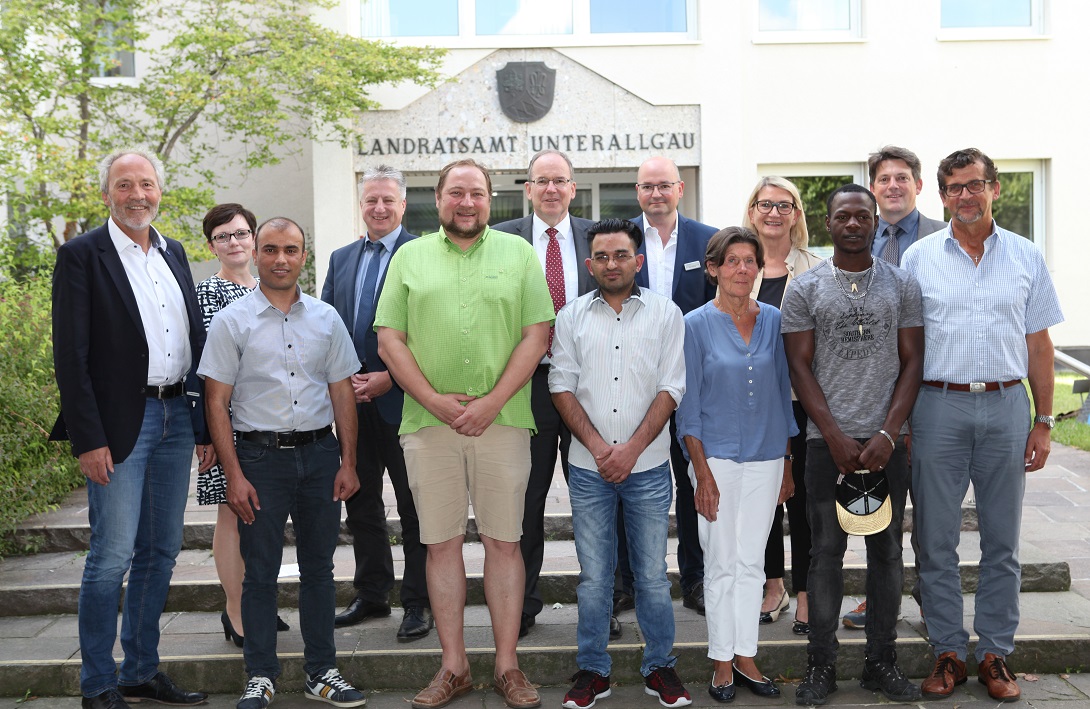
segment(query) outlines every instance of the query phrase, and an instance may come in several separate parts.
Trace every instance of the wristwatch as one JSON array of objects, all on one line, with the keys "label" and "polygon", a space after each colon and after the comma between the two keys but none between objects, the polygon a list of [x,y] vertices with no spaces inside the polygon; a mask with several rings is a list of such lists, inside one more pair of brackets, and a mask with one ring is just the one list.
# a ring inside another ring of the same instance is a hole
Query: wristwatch
[{"label": "wristwatch", "polygon": [[1037,415],[1034,419],[1034,423],[1044,423],[1051,431],[1055,426],[1055,418],[1050,415]]}]

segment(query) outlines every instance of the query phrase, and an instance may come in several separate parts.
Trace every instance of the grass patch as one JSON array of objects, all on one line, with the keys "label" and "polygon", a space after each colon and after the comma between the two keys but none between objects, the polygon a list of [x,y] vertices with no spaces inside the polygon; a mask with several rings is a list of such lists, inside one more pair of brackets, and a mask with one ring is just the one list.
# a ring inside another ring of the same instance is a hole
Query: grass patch
[{"label": "grass patch", "polygon": [[[1058,422],[1052,433],[1052,441],[1084,450],[1090,451],[1090,426],[1083,420],[1069,419]],[[1072,385],[1075,380],[1086,378],[1081,375],[1071,372],[1064,372],[1056,375],[1055,382],[1054,404],[1053,409],[1056,414],[1073,411],[1078,411],[1081,406],[1081,399],[1080,395],[1072,393]]]}]

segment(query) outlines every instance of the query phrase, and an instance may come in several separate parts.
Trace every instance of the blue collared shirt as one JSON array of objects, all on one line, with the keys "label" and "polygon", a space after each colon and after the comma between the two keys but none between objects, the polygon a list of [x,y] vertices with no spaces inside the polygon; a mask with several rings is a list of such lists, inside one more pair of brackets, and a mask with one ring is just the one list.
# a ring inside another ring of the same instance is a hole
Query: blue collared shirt
[{"label": "blue collared shirt", "polygon": [[[377,283],[381,283],[383,275],[388,265],[393,253],[395,245],[403,230],[403,226],[399,225],[396,229],[377,241],[384,246],[379,265],[378,276],[376,280],[376,303],[378,291]],[[359,302],[366,271],[371,260],[375,253],[374,241],[371,248],[366,248],[366,243],[360,262],[356,280],[354,303],[354,313],[359,313]],[[361,238],[371,241],[366,235]]]},{"label": "blue collared shirt", "polygon": [[1029,364],[1026,337],[1064,321],[1056,292],[1041,251],[1029,240],[999,227],[993,222],[993,232],[984,242],[984,253],[978,266],[961,247],[948,226],[943,230],[916,242],[905,253],[903,267],[918,280],[922,290],[925,338],[924,380],[957,383],[1010,381],[1027,377]]},{"label": "blue collared shirt", "polygon": [[[915,209],[908,215],[895,224],[901,229],[897,236],[900,257],[902,261],[907,248],[917,240],[920,220],[920,211]],[[888,239],[886,230],[890,224],[879,215],[877,232],[872,243],[871,252],[874,256],[881,257]]]},{"label": "blue collared shirt", "polygon": [[706,456],[742,463],[772,460],[784,457],[789,437],[798,433],[792,407],[789,373],[781,335],[781,313],[776,307],[759,302],[760,310],[748,346],[729,317],[716,307],[713,300],[686,315],[684,353],[686,377],[685,395],[676,416],[678,438],[688,459],[684,438],[687,434],[701,441]]}]

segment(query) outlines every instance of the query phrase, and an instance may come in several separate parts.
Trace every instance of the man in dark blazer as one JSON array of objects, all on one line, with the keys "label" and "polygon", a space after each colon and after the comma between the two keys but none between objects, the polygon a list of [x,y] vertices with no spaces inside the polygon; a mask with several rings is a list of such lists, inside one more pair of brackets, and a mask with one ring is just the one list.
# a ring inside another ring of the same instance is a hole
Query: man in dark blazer
[{"label": "man in dark blazer", "polygon": [[395,579],[382,491],[384,469],[388,472],[394,489],[402,530],[405,567],[400,594],[404,615],[396,637],[403,642],[427,636],[434,624],[430,609],[426,577],[426,548],[420,543],[419,524],[398,435],[402,414],[403,392],[394,382],[378,354],[377,337],[373,329],[374,307],[384,283],[386,268],[394,252],[415,237],[401,226],[406,206],[406,183],[403,174],[390,166],[382,165],[366,170],[360,181],[360,207],[367,234],[332,253],[321,297],[338,311],[351,335],[363,369],[352,377],[358,413],[357,470],[361,489],[346,502],[346,523],[353,536],[356,599],[335,620],[336,627],[350,626],[369,618],[390,616],[389,594]]},{"label": "man in dark blazer", "polygon": [[[86,478],[91,538],[80,591],[78,621],[82,661],[80,681],[83,709],[123,709],[127,700],[185,705],[202,704],[208,695],[179,689],[158,667],[159,622],[181,541],[194,447],[202,471],[216,462],[204,424],[203,407],[189,405],[185,383],[197,367],[206,337],[186,254],[179,242],[162,237],[151,225],[158,210],[163,182],[163,166],[153,154],[128,149],[108,156],[100,165],[100,189],[111,216],[107,223],[64,244],[58,251],[53,280],[53,333],[55,369],[62,409],[49,439],[69,441]],[[112,655],[117,633],[117,609],[126,572],[129,576],[120,641],[124,656],[119,672]]]},{"label": "man in dark blazer", "polygon": [[[644,232],[644,242],[639,251],[645,255],[645,266],[636,276],[637,284],[671,298],[685,314],[713,299],[716,287],[703,275],[707,245],[716,228],[684,217],[677,211],[685,187],[675,163],[666,157],[652,157],[642,163],[638,171],[636,192],[643,213],[633,220]],[[702,551],[699,542],[693,488],[688,476],[688,465],[676,436],[675,421],[671,416],[671,462],[676,484],[675,512],[678,532],[678,559],[684,606],[704,614],[703,585],[704,568]],[[619,550],[621,575],[629,576],[626,551],[623,547]],[[629,580],[625,578],[622,596],[630,594]]]},{"label": "man in dark blazer", "polygon": [[[550,276],[548,253],[551,239],[555,239],[554,253],[560,256],[564,287],[562,292],[549,281],[555,310],[597,286],[585,264],[590,255],[587,231],[593,221],[571,216],[568,210],[576,191],[572,163],[566,154],[555,150],[542,150],[530,160],[525,190],[534,212],[529,216],[496,224],[494,229],[522,236],[535,248],[548,280]],[[526,570],[526,587],[519,637],[526,636],[544,606],[537,586],[544,553],[544,510],[559,450],[562,469],[566,479],[571,435],[554,406],[548,388],[548,375],[551,359],[551,348],[533,374],[531,388],[531,406],[538,432],[531,439],[531,469],[526,491],[522,538],[520,544]]]}]

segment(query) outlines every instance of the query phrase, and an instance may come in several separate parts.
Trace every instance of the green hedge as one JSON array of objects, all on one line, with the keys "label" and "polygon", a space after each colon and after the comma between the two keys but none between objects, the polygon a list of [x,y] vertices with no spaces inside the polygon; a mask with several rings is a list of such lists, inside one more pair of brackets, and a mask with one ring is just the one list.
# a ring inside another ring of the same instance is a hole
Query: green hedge
[{"label": "green hedge", "polygon": [[0,493],[5,498],[0,507],[0,556],[33,550],[18,548],[11,541],[10,532],[29,515],[50,510],[85,481],[67,443],[51,443],[46,439],[59,410],[58,394],[53,372],[51,326],[51,279],[54,256],[50,252],[28,258],[26,252],[19,256],[19,267],[11,256],[0,256]]}]

